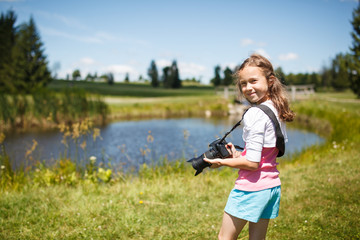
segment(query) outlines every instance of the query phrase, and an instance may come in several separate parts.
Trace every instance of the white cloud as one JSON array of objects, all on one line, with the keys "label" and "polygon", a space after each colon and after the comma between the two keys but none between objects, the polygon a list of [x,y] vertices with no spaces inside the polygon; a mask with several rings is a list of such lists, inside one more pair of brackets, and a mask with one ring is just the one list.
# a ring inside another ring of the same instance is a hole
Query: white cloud
[{"label": "white cloud", "polygon": [[260,49],[255,50],[254,52],[261,55],[270,60],[271,58],[269,54],[263,49],[260,48]]},{"label": "white cloud", "polygon": [[205,72],[206,68],[205,66],[193,63],[179,62],[178,67],[181,75],[184,75],[189,77],[192,76],[199,76],[203,74]]},{"label": "white cloud", "polygon": [[238,64],[233,62],[229,62],[231,63],[227,63],[221,64],[221,69],[225,70],[226,68],[227,67],[228,67],[232,70],[234,70]]},{"label": "white cloud", "polygon": [[130,81],[132,81],[138,78],[139,74],[139,72],[129,65],[119,64],[114,64],[106,66],[100,69],[103,74],[110,73],[112,73],[114,76],[115,81],[123,81],[125,78],[126,74],[128,74],[130,79]]},{"label": "white cloud", "polygon": [[244,46],[242,47],[246,46],[251,45],[255,43],[252,39],[246,38],[242,39],[241,40],[241,46]]},{"label": "white cloud", "polygon": [[163,59],[155,61],[159,72],[160,70],[161,69],[167,66],[171,66],[172,63],[173,62],[168,60]]},{"label": "white cloud", "polygon": [[291,53],[281,54],[280,54],[278,58],[283,61],[289,61],[298,59],[298,55],[295,53],[289,52]]},{"label": "white cloud", "polygon": [[137,73],[137,71],[133,69],[134,68],[128,65],[113,64],[103,68],[103,70],[107,72],[111,72],[117,74],[124,74],[129,73],[129,74],[133,73]]},{"label": "white cloud", "polygon": [[246,47],[252,45],[259,47],[264,47],[268,44],[265,42],[257,42],[252,39],[248,38],[243,38],[245,39],[241,39],[240,44],[242,47]]},{"label": "white cloud", "polygon": [[87,65],[91,65],[95,64],[95,60],[91,58],[87,57],[85,57],[81,59],[80,62],[82,64]]}]

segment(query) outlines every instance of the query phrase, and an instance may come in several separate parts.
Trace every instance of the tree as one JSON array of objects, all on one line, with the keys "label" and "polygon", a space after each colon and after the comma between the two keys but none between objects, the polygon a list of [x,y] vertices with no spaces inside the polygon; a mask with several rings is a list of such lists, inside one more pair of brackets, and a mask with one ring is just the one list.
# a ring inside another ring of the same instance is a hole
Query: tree
[{"label": "tree", "polygon": [[220,76],[220,71],[221,69],[219,65],[217,65],[216,67],[215,65],[214,72],[215,76],[212,80],[211,78],[211,82],[215,87],[221,85],[222,80]]},{"label": "tree", "polygon": [[176,60],[175,59],[172,63],[171,68],[171,87],[174,88],[180,88],[182,86],[179,74],[179,70],[178,69]]},{"label": "tree", "polygon": [[169,66],[167,66],[163,68],[163,73],[162,78],[163,86],[166,88],[170,88],[172,83],[171,82],[171,71]]},{"label": "tree", "polygon": [[94,77],[90,74],[92,73],[88,73],[85,78],[85,81],[94,81]]},{"label": "tree", "polygon": [[352,16],[353,18],[351,22],[353,27],[353,32],[352,30],[351,35],[353,40],[352,42],[352,46],[350,49],[352,53],[352,60],[350,63],[351,74],[350,79],[350,85],[353,92],[360,98],[360,1],[358,7],[354,10]]},{"label": "tree", "polygon": [[282,84],[288,85],[288,82],[286,80],[286,76],[281,67],[277,67],[279,68],[275,69],[276,74],[278,79],[279,79]]},{"label": "tree", "polygon": [[332,78],[331,74],[331,70],[328,67],[324,66],[323,66],[320,74],[321,78],[321,86],[325,88],[327,88],[331,86],[332,79],[330,78]]},{"label": "tree", "polygon": [[231,69],[227,67],[224,71],[224,75],[223,84],[226,86],[228,86],[232,84],[233,82],[233,73]]},{"label": "tree", "polygon": [[12,54],[12,50],[15,44],[16,30],[15,24],[16,20],[16,14],[10,9],[5,16],[2,12],[0,18],[0,91],[9,91],[12,85],[9,81],[10,80],[7,76],[8,73],[6,67],[10,67],[7,65],[11,60]]},{"label": "tree", "polygon": [[113,85],[115,81],[114,82],[114,77],[112,73],[108,73],[107,81],[109,85]]},{"label": "tree", "polygon": [[15,39],[15,44],[12,50],[12,58],[8,68],[7,81],[12,81],[12,85],[20,92],[31,92],[39,88],[45,87],[51,80],[51,74],[48,68],[48,63],[44,51],[43,44],[37,31],[33,18],[31,17],[28,24],[25,23],[20,26]]},{"label": "tree", "polygon": [[148,76],[150,77],[151,81],[151,86],[156,87],[160,86],[159,85],[159,81],[158,72],[155,61],[153,60],[152,59],[150,66],[148,70]]},{"label": "tree", "polygon": [[315,72],[313,72],[310,77],[310,84],[314,84],[316,89],[318,86],[319,88],[321,81],[319,74]]},{"label": "tree", "polygon": [[126,73],[124,81],[125,83],[129,83],[130,79],[129,81],[129,73]]},{"label": "tree", "polygon": [[332,73],[331,80],[331,84],[334,89],[339,90],[343,90],[349,87],[350,86],[350,82],[351,71],[349,66],[350,64],[350,60],[351,56],[348,54],[345,55],[341,53],[336,55],[336,57],[332,60],[331,75]]},{"label": "tree", "polygon": [[73,71],[72,75],[72,79],[75,81],[81,79],[81,74],[79,69],[77,69]]}]

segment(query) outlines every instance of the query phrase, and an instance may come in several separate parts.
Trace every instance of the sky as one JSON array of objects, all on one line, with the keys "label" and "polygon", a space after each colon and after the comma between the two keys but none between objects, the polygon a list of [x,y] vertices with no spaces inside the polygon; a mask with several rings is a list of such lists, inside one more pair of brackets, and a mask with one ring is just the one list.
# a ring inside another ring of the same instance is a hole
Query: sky
[{"label": "sky", "polygon": [[116,81],[123,81],[127,72],[131,81],[137,81],[140,77],[148,79],[147,71],[152,60],[155,60],[160,76],[164,67],[176,60],[181,79],[194,78],[206,84],[214,77],[214,67],[220,64],[222,71],[227,67],[232,69],[241,63],[254,52],[262,54],[272,62],[275,68],[281,67],[286,74],[295,73],[318,72],[324,66],[329,66],[331,60],[336,54],[349,52],[352,41],[350,34],[352,30],[352,13],[358,4],[358,0],[181,0],[161,1],[131,0],[0,0],[0,12],[5,13],[11,9],[17,14],[16,26],[28,21],[33,17],[44,47],[50,70],[60,78],[64,78],[78,68],[83,78],[89,73],[99,75],[113,73]]}]

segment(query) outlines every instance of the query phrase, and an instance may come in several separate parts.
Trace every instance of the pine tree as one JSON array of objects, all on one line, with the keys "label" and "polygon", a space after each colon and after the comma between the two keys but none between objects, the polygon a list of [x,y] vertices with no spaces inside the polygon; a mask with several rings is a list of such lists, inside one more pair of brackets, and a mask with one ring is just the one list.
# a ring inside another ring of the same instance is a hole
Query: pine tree
[{"label": "pine tree", "polygon": [[115,81],[113,74],[114,73],[108,73],[108,77],[107,81],[109,85],[113,85]]},{"label": "pine tree", "polygon": [[220,76],[220,71],[221,69],[219,65],[218,65],[216,66],[215,67],[214,72],[215,76],[212,80],[211,78],[211,82],[215,87],[221,85],[222,81],[221,77]]},{"label": "pine tree", "polygon": [[174,88],[180,88],[182,84],[181,83],[180,77],[179,75],[179,71],[178,69],[176,60],[175,59],[172,63],[171,70],[171,87]]},{"label": "pine tree", "polygon": [[124,81],[125,83],[129,83],[130,81],[129,77],[129,73],[126,73]]},{"label": "pine tree", "polygon": [[352,42],[352,46],[350,49],[352,53],[351,71],[350,84],[352,90],[360,99],[360,1],[359,4],[357,8],[353,10],[353,19],[352,21],[353,31],[351,34],[353,40]]},{"label": "pine tree", "polygon": [[7,92],[11,91],[11,88],[14,88],[9,80],[6,76],[8,71],[7,70],[8,64],[11,60],[12,49],[15,45],[15,41],[16,27],[15,28],[16,16],[13,11],[9,10],[5,16],[2,12],[0,19],[0,91]]},{"label": "pine tree", "polygon": [[233,83],[233,74],[232,70],[228,67],[224,70],[224,76],[223,83],[225,86],[229,86],[230,85]]},{"label": "pine tree", "polygon": [[170,88],[172,84],[171,79],[172,81],[171,76],[171,68],[168,66],[167,66],[163,68],[163,73],[162,78],[163,86],[166,88]]},{"label": "pine tree", "polygon": [[159,85],[159,81],[158,72],[155,61],[153,60],[152,59],[150,66],[150,68],[148,70],[148,76],[150,77],[151,81],[151,85],[154,87],[158,87]]},{"label": "pine tree", "polygon": [[16,35],[15,45],[12,51],[12,60],[8,68],[8,81],[12,81],[12,84],[18,92],[31,92],[39,88],[46,86],[51,80],[51,74],[47,67],[48,63],[44,54],[43,44],[37,31],[33,18],[31,16],[29,23],[21,25]]}]

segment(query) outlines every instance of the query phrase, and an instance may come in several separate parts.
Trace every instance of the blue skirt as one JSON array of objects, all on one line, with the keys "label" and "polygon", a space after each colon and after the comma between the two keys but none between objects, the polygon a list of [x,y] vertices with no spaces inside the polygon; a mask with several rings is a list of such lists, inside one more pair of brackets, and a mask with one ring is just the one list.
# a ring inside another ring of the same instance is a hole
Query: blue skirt
[{"label": "blue skirt", "polygon": [[272,219],[277,217],[279,212],[280,201],[281,193],[281,186],[277,186],[272,188],[253,192],[243,191],[237,189],[233,189],[230,193],[226,206],[224,211],[229,214],[237,218],[243,219],[252,222],[257,222],[261,219]]}]

